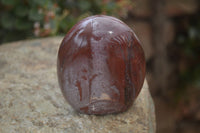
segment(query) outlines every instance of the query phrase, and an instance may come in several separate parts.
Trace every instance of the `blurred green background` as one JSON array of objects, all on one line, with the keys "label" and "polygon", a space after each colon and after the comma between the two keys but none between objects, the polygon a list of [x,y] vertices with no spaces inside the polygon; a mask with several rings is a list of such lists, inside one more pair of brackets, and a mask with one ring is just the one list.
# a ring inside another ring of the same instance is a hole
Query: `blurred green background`
[{"label": "blurred green background", "polygon": [[105,0],[101,1],[97,0],[30,0],[0,0],[0,43],[19,40],[23,39],[41,37],[58,35],[67,33],[68,30],[78,21],[88,16],[95,14],[104,14],[111,15],[117,17],[126,17],[129,10],[131,10],[133,3],[129,0],[118,1],[110,0]]}]

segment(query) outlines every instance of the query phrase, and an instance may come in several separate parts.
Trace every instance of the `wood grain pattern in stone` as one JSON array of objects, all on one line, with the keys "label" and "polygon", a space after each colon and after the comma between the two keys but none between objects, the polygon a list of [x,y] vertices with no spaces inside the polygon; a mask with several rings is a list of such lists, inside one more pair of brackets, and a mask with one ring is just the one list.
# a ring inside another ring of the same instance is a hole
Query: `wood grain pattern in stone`
[{"label": "wood grain pattern in stone", "polygon": [[57,68],[59,83],[60,87],[64,96],[69,104],[76,110],[81,113],[101,115],[124,112],[131,106],[141,90],[145,76],[145,62],[144,53],[140,42],[132,29],[120,20],[110,16],[100,15],[96,15],[85,18],[72,27],[72,28],[65,36],[60,46],[58,54]]}]

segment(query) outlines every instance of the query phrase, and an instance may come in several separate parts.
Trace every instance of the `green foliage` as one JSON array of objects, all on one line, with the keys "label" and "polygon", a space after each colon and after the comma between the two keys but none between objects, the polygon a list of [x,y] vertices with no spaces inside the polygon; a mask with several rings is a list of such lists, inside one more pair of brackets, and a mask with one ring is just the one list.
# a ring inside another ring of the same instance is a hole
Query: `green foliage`
[{"label": "green foliage", "polygon": [[18,0],[1,0],[1,3],[4,5],[9,6],[13,6],[18,3]]},{"label": "green foliage", "polygon": [[100,14],[104,14],[111,15],[117,17],[126,18],[128,11],[132,9],[132,4],[131,0],[105,0],[101,1],[97,0],[0,0],[0,43],[17,40],[29,38],[49,36],[61,34],[66,34],[69,29],[78,21],[82,19],[91,15]]},{"label": "green foliage", "polygon": [[14,23],[15,19],[11,14],[5,13],[6,14],[2,14],[0,21],[3,28],[4,27],[6,29],[12,29],[14,27]]}]

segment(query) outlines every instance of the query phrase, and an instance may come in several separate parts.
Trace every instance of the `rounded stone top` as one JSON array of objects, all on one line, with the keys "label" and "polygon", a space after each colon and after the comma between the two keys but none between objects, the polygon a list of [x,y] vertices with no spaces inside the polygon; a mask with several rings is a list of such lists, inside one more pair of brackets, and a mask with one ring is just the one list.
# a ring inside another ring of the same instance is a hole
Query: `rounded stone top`
[{"label": "rounded stone top", "polygon": [[57,67],[59,83],[64,96],[71,106],[79,112],[89,114],[106,114],[123,112],[130,107],[142,88],[145,76],[145,62],[144,53],[139,41],[131,28],[121,21],[113,17],[101,15],[93,16],[84,19],[74,26],[66,35],[62,42],[58,52],[58,62]]}]

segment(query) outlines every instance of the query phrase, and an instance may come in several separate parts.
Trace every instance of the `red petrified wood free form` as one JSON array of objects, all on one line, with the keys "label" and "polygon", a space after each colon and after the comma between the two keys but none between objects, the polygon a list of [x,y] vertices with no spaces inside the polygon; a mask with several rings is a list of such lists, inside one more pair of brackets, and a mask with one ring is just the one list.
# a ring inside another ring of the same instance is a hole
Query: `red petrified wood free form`
[{"label": "red petrified wood free form", "polygon": [[71,29],[62,41],[58,54],[57,67],[58,78],[60,87],[65,98],[72,107],[79,112],[89,114],[97,114],[99,115],[122,112],[128,109],[138,95],[142,87],[145,76],[145,62],[144,53],[138,39],[132,30],[125,24],[121,21],[113,17],[101,15],[92,16],[82,20]]}]

